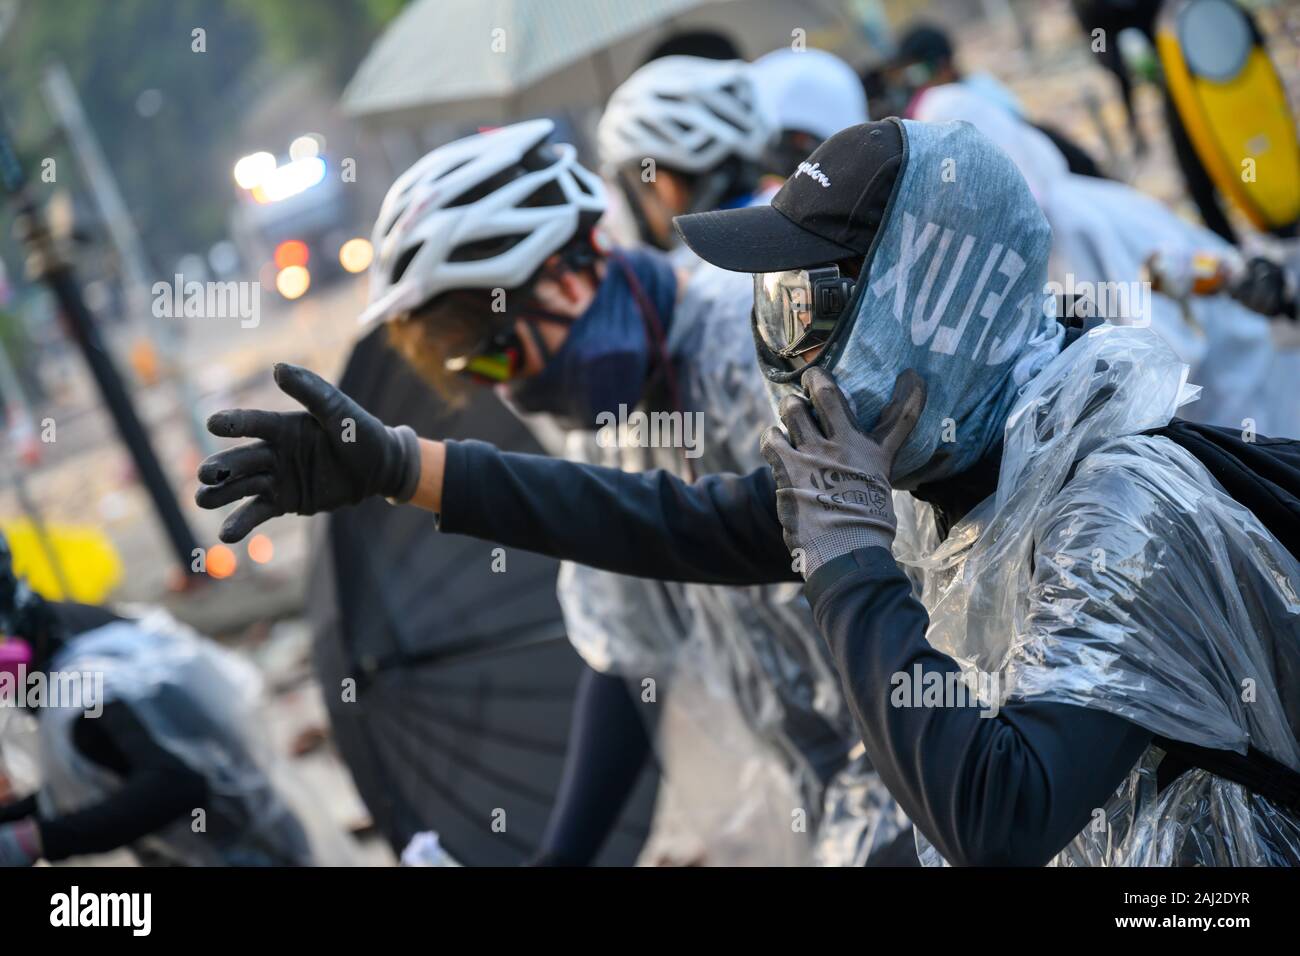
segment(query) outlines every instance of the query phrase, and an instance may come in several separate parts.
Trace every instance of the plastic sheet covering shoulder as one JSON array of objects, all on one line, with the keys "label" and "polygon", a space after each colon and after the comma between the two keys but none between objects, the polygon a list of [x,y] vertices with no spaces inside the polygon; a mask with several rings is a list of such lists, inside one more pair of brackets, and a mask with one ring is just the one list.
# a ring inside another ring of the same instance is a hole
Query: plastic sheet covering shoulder
[{"label": "plastic sheet covering shoulder", "polygon": [[[342,865],[352,861],[344,839],[265,745],[265,721],[261,716],[262,680],[254,665],[194,633],[159,609],[136,619],[117,622],[75,637],[53,657],[51,670],[82,682],[82,701],[124,702],[160,746],[205,778],[209,788],[203,832],[196,833],[188,816],[143,839],[136,848],[147,861],[176,865]],[[45,706],[38,716],[42,785],[37,798],[44,815],[70,814],[99,802],[121,784],[118,777],[82,755],[73,744],[72,725],[85,711],[82,706]],[[61,701],[75,705],[77,697]]]},{"label": "plastic sheet covering shoulder", "polygon": [[[661,812],[648,853],[702,860],[707,864],[859,865],[909,825],[862,754],[826,651],[798,585],[732,588],[647,581],[565,563],[558,587],[570,640],[593,668],[626,676],[634,694],[642,694],[644,679],[655,679],[660,707],[655,736],[672,822]],[[638,471],[660,467],[684,476],[726,471],[747,472],[760,465],[759,436],[773,419],[763,380],[755,362],[749,320],[751,278],[696,262],[674,314],[667,345],[676,374],[682,407],[675,426],[680,440],[647,447],[646,436],[667,434],[653,427],[637,438],[628,430],[567,433],[560,442],[537,421],[529,421],[543,444],[568,458]]]},{"label": "plastic sheet covering shoulder", "polygon": [[[1186,382],[1186,368],[1163,341],[1147,329],[1101,326],[1066,349],[1025,388],[1008,421],[998,489],[938,542],[929,507],[900,494],[904,512],[895,551],[930,614],[929,642],[968,668],[996,678],[1004,698],[1040,699],[1105,710],[1171,740],[1242,754],[1250,744],[1293,769],[1300,769],[1300,685],[1300,565],[1247,509],[1235,502],[1195,458],[1166,438],[1138,434],[1167,423],[1196,390]],[[1096,817],[1053,861],[1058,865],[1290,865],[1300,860],[1300,822],[1265,799],[1201,769],[1187,770],[1158,792],[1155,771],[1163,753],[1153,745]],[[923,862],[941,863],[941,856],[917,834]]]}]

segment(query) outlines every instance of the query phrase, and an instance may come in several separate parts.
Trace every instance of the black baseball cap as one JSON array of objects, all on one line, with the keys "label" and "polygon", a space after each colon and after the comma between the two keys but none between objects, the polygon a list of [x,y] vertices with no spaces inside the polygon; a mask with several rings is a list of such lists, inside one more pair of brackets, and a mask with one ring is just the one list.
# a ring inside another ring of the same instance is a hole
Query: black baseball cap
[{"label": "black baseball cap", "polygon": [[865,257],[882,221],[905,157],[904,133],[900,122],[892,119],[852,126],[832,136],[813,152],[786,181],[769,205],[678,216],[673,223],[687,246],[704,260],[728,271],[760,273],[806,268],[849,258]]}]

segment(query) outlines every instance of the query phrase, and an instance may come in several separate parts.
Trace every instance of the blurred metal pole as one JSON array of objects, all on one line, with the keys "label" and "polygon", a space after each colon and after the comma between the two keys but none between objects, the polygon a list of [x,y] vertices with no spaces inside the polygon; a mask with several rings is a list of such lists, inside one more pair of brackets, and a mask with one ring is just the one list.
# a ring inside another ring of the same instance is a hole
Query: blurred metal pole
[{"label": "blurred metal pole", "polygon": [[32,527],[39,546],[45,554],[59,590],[61,600],[71,600],[68,579],[56,550],[47,532],[43,517],[28,491],[20,450],[13,447],[13,435],[17,430],[17,419],[22,418],[31,426],[32,418],[30,407],[4,345],[0,341],[0,398],[5,408],[7,432],[6,439],[0,446],[4,450],[0,457],[6,462],[19,505]]},{"label": "blurred metal pole", "polygon": [[125,279],[128,319],[139,327],[156,345],[177,388],[177,400],[182,414],[186,416],[194,442],[205,455],[215,451],[215,444],[200,417],[198,399],[182,365],[178,326],[153,318],[147,257],[137,231],[93,130],[84,114],[79,97],[63,64],[56,62],[47,67],[43,80],[43,88],[49,108],[62,129],[79,163],[118,254]]},{"label": "blurred metal pole", "polygon": [[72,267],[59,255],[42,216],[28,192],[26,176],[16,154],[4,116],[0,112],[0,182],[16,210],[15,231],[28,250],[35,276],[45,282],[55,297],[69,333],[85,357],[122,440],[130,452],[138,474],[152,500],[182,574],[188,578],[197,574],[192,568],[193,557],[198,546],[125,387],[113,363],[89,309],[85,305]]}]

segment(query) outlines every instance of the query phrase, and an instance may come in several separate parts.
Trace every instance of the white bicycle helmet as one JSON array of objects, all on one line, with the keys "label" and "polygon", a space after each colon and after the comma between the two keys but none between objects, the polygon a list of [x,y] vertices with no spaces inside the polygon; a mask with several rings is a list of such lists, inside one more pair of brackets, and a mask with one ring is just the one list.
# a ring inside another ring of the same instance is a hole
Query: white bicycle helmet
[{"label": "white bicycle helmet", "polygon": [[845,128],[868,122],[868,103],[861,79],[846,62],[829,52],[814,48],[799,50],[782,48],[764,55],[750,64],[749,72],[754,81],[760,103],[774,132],[797,131],[809,133],[823,141]]},{"label": "white bicycle helmet", "polygon": [[600,179],[577,162],[575,149],[569,144],[547,144],[555,123],[539,118],[468,137],[434,149],[398,178],[385,197],[372,234],[375,257],[370,269],[369,303],[359,319],[363,327],[391,319],[422,306],[441,293],[457,289],[516,289],[533,276],[547,258],[565,246],[583,226],[592,226],[606,207],[605,191]]},{"label": "white bicycle helmet", "polygon": [[725,61],[689,56],[669,56],[647,62],[614,91],[597,127],[597,143],[601,164],[612,169],[652,158],[656,163],[686,173],[702,173],[716,168],[731,156],[756,162],[762,154],[769,133],[746,62],[738,60]]}]

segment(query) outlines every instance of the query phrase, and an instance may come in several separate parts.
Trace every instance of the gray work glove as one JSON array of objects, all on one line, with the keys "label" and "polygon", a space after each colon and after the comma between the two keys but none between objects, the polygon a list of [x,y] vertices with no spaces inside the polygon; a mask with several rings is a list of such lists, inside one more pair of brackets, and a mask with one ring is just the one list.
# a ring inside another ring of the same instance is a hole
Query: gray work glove
[{"label": "gray work glove", "polygon": [[815,366],[803,374],[802,385],[812,401],[791,394],[782,400],[778,413],[786,432],[771,426],[762,437],[761,452],[773,470],[777,487],[777,512],[784,529],[784,539],[791,552],[803,554],[802,570],[805,580],[831,559],[867,546],[890,547],[898,526],[892,503],[890,478],[896,452],[913,430],[925,404],[925,384],[918,374],[910,369],[899,375],[890,401],[870,434],[860,431],[849,403],[829,373]]},{"label": "gray work glove", "polygon": [[273,377],[281,390],[304,406],[305,412],[280,413],[271,411],[234,409],[216,412],[207,420],[208,431],[217,436],[261,439],[210,456],[199,466],[198,479],[203,485],[195,495],[198,506],[211,510],[244,498],[252,498],[224,522],[219,534],[222,542],[237,542],[266,519],[288,513],[309,514],[333,510],[377,495],[404,502],[416,492],[420,470],[418,438],[408,426],[388,427],[343,393],[309,370],[289,364],[276,364]]}]

